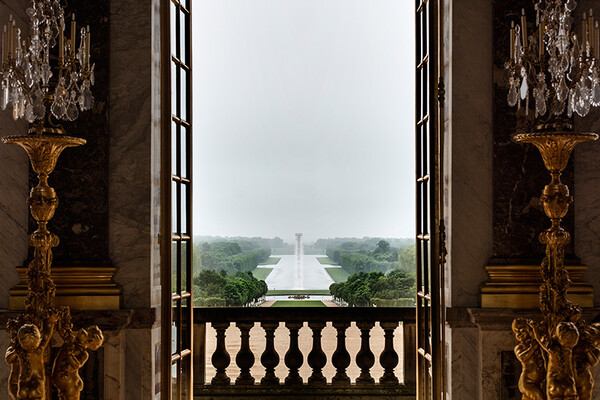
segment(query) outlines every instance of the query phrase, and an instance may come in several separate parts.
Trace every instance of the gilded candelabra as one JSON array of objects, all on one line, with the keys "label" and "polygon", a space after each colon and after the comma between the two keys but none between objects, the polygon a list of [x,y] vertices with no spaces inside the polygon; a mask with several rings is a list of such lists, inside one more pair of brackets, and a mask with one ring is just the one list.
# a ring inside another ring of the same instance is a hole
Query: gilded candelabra
[{"label": "gilded candelabra", "polygon": [[[29,237],[29,246],[34,248],[33,258],[26,271],[28,292],[25,302],[25,312],[8,321],[10,345],[4,356],[10,368],[8,392],[12,400],[30,399],[50,400],[52,384],[56,387],[60,400],[78,400],[84,386],[78,372],[88,359],[88,349],[98,350],[104,339],[101,331],[96,325],[74,331],[69,308],[54,306],[55,286],[51,277],[52,249],[59,244],[59,237],[47,229],[58,205],[58,198],[54,190],[48,183],[48,178],[55,168],[58,158],[64,149],[85,144],[85,139],[66,136],[65,131],[54,119],[75,120],[81,111],[91,108],[93,102],[90,87],[94,82],[93,65],[90,67],[90,28],[82,28],[79,48],[77,48],[76,23],[72,15],[70,40],[65,37],[64,12],[59,0],[32,0],[27,12],[31,20],[31,36],[28,41],[21,40],[21,32],[12,16],[2,35],[2,49],[0,107],[4,109],[11,105],[13,119],[23,118],[34,124],[27,135],[2,138],[3,143],[20,145],[26,151],[40,182],[31,190],[27,203],[38,227]],[[62,338],[63,343],[53,363],[50,356],[50,348],[55,332]],[[59,50],[51,55],[51,49],[57,45]],[[58,73],[53,74],[53,62]]]},{"label": "gilded candelabra", "polygon": [[516,134],[513,138],[516,142],[533,144],[537,147],[551,176],[551,182],[544,187],[541,200],[545,213],[551,221],[551,226],[539,235],[540,242],[546,246],[545,257],[541,265],[542,284],[540,288],[539,299],[542,316],[541,321],[514,319],[512,327],[518,343],[514,351],[523,368],[518,386],[525,400],[591,400],[594,384],[591,368],[600,361],[600,324],[588,324],[581,319],[581,309],[566,298],[571,282],[564,264],[564,246],[570,242],[570,235],[560,225],[572,201],[568,187],[560,181],[560,177],[576,144],[596,140],[599,136],[594,133],[573,133],[573,117],[575,113],[584,118],[593,106],[600,106],[600,38],[598,24],[593,17],[593,11],[583,15],[581,35],[572,32],[573,20],[571,15],[576,6],[575,0],[536,0],[535,4],[536,16],[535,30],[530,27],[523,9],[520,25],[512,25],[510,36],[510,60],[506,65],[509,75],[508,104],[519,108],[521,121],[533,132]]}]

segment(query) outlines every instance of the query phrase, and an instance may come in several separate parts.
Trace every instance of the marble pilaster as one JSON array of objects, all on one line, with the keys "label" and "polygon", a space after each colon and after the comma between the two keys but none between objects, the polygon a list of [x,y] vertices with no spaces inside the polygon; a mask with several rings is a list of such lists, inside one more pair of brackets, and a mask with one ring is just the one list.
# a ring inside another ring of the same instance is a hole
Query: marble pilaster
[{"label": "marble pilaster", "polygon": [[491,254],[492,246],[492,112],[492,67],[491,63],[492,47],[492,0],[485,0],[476,2],[462,1],[453,2],[449,9],[451,13],[448,30],[449,34],[446,55],[449,59],[449,81],[446,85],[448,91],[446,104],[450,104],[446,111],[448,120],[445,133],[449,151],[446,163],[447,216],[448,248],[450,256],[448,260],[450,303],[453,307],[475,306],[478,302],[478,287],[486,278],[484,267]]},{"label": "marble pilaster", "polygon": [[[17,146],[0,144],[0,187],[2,191],[0,198],[0,309],[8,309],[8,292],[10,288],[20,281],[14,267],[23,265],[27,257],[28,247],[28,221],[29,211],[26,203],[29,193],[28,177],[29,161],[25,152]],[[9,15],[13,15],[17,21],[18,26],[24,31],[28,31],[25,13],[26,0],[0,0],[0,27],[8,23]],[[27,123],[21,120],[13,121],[10,110],[0,111],[0,137],[26,134],[28,128]]]},{"label": "marble pilaster", "polygon": [[110,16],[111,37],[110,46],[111,91],[110,120],[110,155],[111,159],[109,171],[110,188],[109,197],[109,242],[111,258],[118,269],[116,280],[122,287],[124,306],[134,308],[150,306],[151,255],[153,240],[151,235],[152,221],[152,107],[153,96],[152,89],[152,7],[148,2],[128,1],[111,2]]},{"label": "marble pilaster", "polygon": [[[582,144],[575,148],[574,154],[575,160],[575,192],[573,208],[575,209],[575,247],[577,254],[588,268],[583,278],[594,286],[595,300],[595,306],[600,305],[600,193],[598,189],[600,185],[600,141]],[[594,132],[600,134],[600,108],[593,108],[585,118],[575,118],[575,130],[583,132]],[[591,0],[582,0],[579,4],[576,17],[580,17],[583,12],[591,7],[599,9],[597,1]]]}]

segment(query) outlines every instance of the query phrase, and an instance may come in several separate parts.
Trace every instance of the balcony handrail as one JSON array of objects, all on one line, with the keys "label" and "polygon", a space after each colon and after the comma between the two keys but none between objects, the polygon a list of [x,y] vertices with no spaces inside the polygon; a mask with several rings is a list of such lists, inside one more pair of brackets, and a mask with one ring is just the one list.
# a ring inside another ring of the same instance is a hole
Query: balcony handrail
[{"label": "balcony handrail", "polygon": [[321,321],[330,322],[342,321],[363,322],[375,321],[380,322],[395,322],[416,323],[416,313],[415,308],[399,307],[321,307],[317,308],[285,307],[270,308],[254,307],[194,307],[194,324],[221,322],[258,322],[262,321],[317,322]]},{"label": "balcony handrail", "polygon": [[[194,307],[194,387],[196,399],[235,399],[242,391],[246,395],[252,393],[258,398],[275,390],[284,397],[289,389],[296,399],[319,399],[342,395],[349,399],[414,399],[415,388],[416,354],[416,315],[415,308],[375,307],[338,307],[316,308],[283,307],[273,308],[248,307]],[[352,357],[361,373],[352,384],[346,372],[351,360],[351,355],[346,347],[346,331],[353,323],[360,331],[360,350]],[[205,382],[205,371],[204,364],[207,323],[216,330],[216,348],[210,356],[216,373],[210,382]],[[337,346],[332,356],[326,356],[321,342],[322,332],[329,322],[337,332]],[[370,348],[370,332],[377,322],[384,331],[385,346],[381,354],[373,354]],[[254,353],[249,342],[249,332],[257,323],[264,330],[265,346],[262,354]],[[283,324],[288,329],[289,345],[285,354],[276,353],[274,345],[274,331]],[[236,354],[228,354],[226,342],[226,330],[234,324],[240,331],[241,346]],[[302,352],[298,346],[298,332],[305,324],[313,332],[312,349],[309,353]],[[404,354],[402,364],[403,376],[397,377],[393,369],[398,365],[399,358],[396,350],[394,332],[401,325]],[[376,382],[371,373],[376,357],[384,369],[384,375]],[[255,363],[265,368],[264,376],[259,383],[249,371]],[[313,372],[306,383],[299,374],[299,369],[306,360]],[[336,373],[329,384],[321,372],[326,364],[335,367]],[[289,371],[286,378],[275,375],[275,367],[283,362]],[[234,361],[240,371],[237,377],[228,375],[226,369]]]}]

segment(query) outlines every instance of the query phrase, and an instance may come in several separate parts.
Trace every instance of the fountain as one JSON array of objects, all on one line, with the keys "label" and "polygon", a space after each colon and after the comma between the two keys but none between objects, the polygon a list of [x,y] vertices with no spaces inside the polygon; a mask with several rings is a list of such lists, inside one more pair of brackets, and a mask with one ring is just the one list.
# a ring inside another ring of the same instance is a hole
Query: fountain
[{"label": "fountain", "polygon": [[302,233],[296,233],[295,260],[295,289],[303,289],[303,252],[302,237]]}]

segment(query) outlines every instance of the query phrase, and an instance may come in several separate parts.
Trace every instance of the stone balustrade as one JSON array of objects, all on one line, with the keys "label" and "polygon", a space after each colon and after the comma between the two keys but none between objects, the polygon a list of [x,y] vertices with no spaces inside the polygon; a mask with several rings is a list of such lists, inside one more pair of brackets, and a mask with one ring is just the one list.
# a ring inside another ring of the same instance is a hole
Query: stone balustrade
[{"label": "stone balustrade", "polygon": [[[303,399],[329,399],[342,397],[346,399],[415,399],[415,308],[257,308],[238,307],[232,308],[194,308],[194,399],[263,399],[267,397]],[[346,333],[353,324],[360,330],[360,348],[352,361],[348,346]],[[335,349],[329,358],[323,346],[322,333],[328,323],[335,331]],[[236,354],[229,354],[226,330],[235,325],[239,330],[240,342]],[[371,333],[376,324],[383,330],[383,349],[378,355],[372,352]],[[299,331],[306,326],[312,333],[311,351],[303,353],[299,344]],[[250,343],[250,329],[261,326],[261,354],[255,354]],[[206,354],[207,323],[215,330],[216,344],[211,354]],[[206,379],[205,360],[208,355],[216,371],[211,379]],[[361,373],[352,383],[347,371],[353,360]],[[256,379],[250,371],[258,363],[265,369],[261,380]],[[305,381],[300,374],[300,369],[306,361],[312,372]],[[329,383],[322,371],[328,364],[336,369]],[[376,362],[376,356],[384,374],[374,378],[371,370]],[[283,362],[287,370],[286,376],[278,376],[275,368]],[[284,354],[278,354],[276,345],[280,340],[286,343],[287,349]],[[229,376],[227,370],[235,362],[237,376]],[[285,326],[287,338],[274,333],[281,326]],[[395,333],[400,324],[402,329],[400,337],[396,337]],[[395,369],[402,370],[402,376],[397,376]],[[397,352],[404,351],[401,358]],[[400,360],[404,363],[397,368]]]}]

